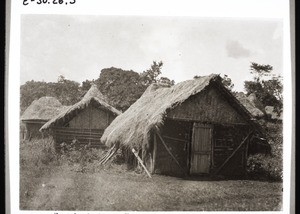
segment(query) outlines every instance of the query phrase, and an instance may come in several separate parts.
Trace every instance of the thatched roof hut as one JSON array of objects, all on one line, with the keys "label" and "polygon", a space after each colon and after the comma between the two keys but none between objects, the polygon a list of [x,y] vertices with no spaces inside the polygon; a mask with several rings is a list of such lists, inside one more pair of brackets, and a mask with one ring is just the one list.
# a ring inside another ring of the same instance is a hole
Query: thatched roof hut
[{"label": "thatched roof hut", "polygon": [[[164,174],[178,174],[183,169],[187,174],[209,173],[219,171],[218,167],[224,168],[221,162],[231,163],[236,162],[240,162],[238,166],[240,170],[235,167],[230,167],[237,172],[245,170],[245,153],[248,153],[248,145],[250,141],[256,134],[262,135],[261,128],[254,120],[251,114],[224,86],[219,75],[213,74],[192,80],[188,80],[177,84],[171,87],[160,87],[156,84],[150,86],[141,97],[126,111],[115,119],[106,129],[101,139],[108,146],[116,145],[123,148],[134,149],[142,152],[143,159],[148,165],[152,173],[160,172]],[[201,147],[193,148],[198,142],[207,143],[208,148],[213,147],[209,154],[197,156],[195,151]],[[232,159],[227,151],[232,151],[237,152],[236,148],[241,155],[238,159]],[[168,156],[169,148],[176,154]],[[200,136],[208,136],[201,139],[196,140]],[[171,159],[172,156],[177,157],[177,161]],[[221,155],[220,151],[226,152]],[[233,171],[229,169],[229,174]],[[214,159],[214,163],[210,162]]]},{"label": "thatched roof hut", "polygon": [[253,117],[258,118],[262,118],[264,116],[264,112],[263,112],[258,108],[256,107],[255,102],[256,99],[254,94],[249,95],[249,97],[248,97],[242,92],[240,92],[236,94],[236,97],[244,106],[251,114]]},{"label": "thatched roof hut", "polygon": [[42,120],[47,121],[55,116],[60,113],[63,107],[65,107],[55,98],[46,96],[34,101],[31,104],[24,112],[21,117],[22,122],[23,121],[30,120]]},{"label": "thatched roof hut", "polygon": [[25,126],[25,139],[29,139],[33,137],[39,137],[43,136],[38,132],[42,125],[43,125],[52,118],[59,114],[62,111],[66,109],[66,107],[61,104],[57,99],[53,97],[49,97],[45,96],[37,100],[34,100],[30,106],[25,110],[21,117],[21,120]]},{"label": "thatched roof hut", "polygon": [[104,130],[111,122],[115,117],[122,113],[116,109],[108,104],[105,98],[102,93],[98,90],[97,86],[93,84],[89,90],[84,96],[81,101],[71,106],[61,113],[47,122],[46,124],[41,127],[40,132],[49,131],[55,136],[58,143],[65,141],[71,140],[75,138],[81,141],[81,142],[86,141],[88,142],[95,141],[99,142],[100,137],[101,137]]}]

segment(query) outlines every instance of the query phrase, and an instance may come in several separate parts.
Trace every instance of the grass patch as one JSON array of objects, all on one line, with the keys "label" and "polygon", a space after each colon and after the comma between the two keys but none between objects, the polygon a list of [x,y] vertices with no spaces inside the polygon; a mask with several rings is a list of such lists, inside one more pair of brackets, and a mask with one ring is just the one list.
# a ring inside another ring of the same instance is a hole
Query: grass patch
[{"label": "grass patch", "polygon": [[88,145],[79,147],[74,144],[69,145],[63,144],[59,153],[55,149],[55,143],[52,137],[48,137],[50,138],[26,140],[20,140],[20,209],[26,209],[30,208],[30,203],[32,198],[35,198],[37,190],[44,184],[48,177],[50,177],[58,171],[70,171],[92,173],[101,170],[101,166],[97,163],[104,151],[89,147]]},{"label": "grass patch", "polygon": [[118,164],[112,159],[108,165],[100,165],[98,160],[103,155],[103,151],[90,148],[88,146],[75,148],[75,145],[63,146],[60,154],[55,153],[53,140],[49,138],[37,140],[23,141],[20,145],[20,209],[27,210],[73,210],[118,211],[201,211],[281,211],[282,193],[282,183],[250,180],[232,180],[212,181],[186,180],[179,178],[157,175],[153,175],[152,179],[148,178],[146,174],[128,170],[126,165]]},{"label": "grass patch", "polygon": [[44,139],[34,139],[31,141],[23,140],[25,141],[20,141],[20,209],[27,209],[27,203],[29,199],[35,196],[35,191],[37,187],[42,181],[42,177],[46,174],[50,174],[59,164],[58,157],[54,150],[53,142],[53,138],[48,138]]}]

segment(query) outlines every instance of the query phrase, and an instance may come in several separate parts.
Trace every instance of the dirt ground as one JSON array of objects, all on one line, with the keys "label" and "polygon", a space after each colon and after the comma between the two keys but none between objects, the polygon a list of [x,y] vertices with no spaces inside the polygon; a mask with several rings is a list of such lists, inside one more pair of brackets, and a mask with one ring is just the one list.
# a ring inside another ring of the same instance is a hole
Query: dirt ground
[{"label": "dirt ground", "polygon": [[39,184],[36,184],[35,192],[29,197],[21,196],[24,203],[19,208],[29,210],[85,210],[90,211],[94,210],[101,211],[172,211],[170,210],[206,211],[221,210],[226,211],[233,210],[237,211],[242,210],[254,211],[261,210],[281,210],[282,192],[282,183],[244,180],[211,181],[199,180],[184,180],[179,178],[157,175],[150,179],[146,175],[118,168],[114,169],[103,169],[96,173],[86,173],[71,171],[66,167],[59,167],[48,174],[44,175]]}]

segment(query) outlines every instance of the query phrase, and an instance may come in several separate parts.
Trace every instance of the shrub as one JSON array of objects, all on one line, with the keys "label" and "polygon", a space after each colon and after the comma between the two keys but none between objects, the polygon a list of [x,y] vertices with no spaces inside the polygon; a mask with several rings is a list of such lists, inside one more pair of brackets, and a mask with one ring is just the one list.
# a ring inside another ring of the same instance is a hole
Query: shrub
[{"label": "shrub", "polygon": [[269,136],[269,143],[271,147],[271,155],[256,154],[248,158],[247,167],[248,174],[251,178],[258,179],[264,179],[276,181],[282,181],[283,173],[283,167],[282,144],[283,140],[282,135],[282,124],[270,123],[266,123],[264,127],[267,132]]},{"label": "shrub", "polygon": [[249,157],[248,162],[248,174],[251,178],[258,179],[264,179],[276,181],[282,181],[282,175],[283,177],[282,168],[282,158],[268,155],[267,155],[258,154],[253,156]]},{"label": "shrub", "polygon": [[95,168],[99,166],[97,163],[101,158],[104,152],[105,151],[99,150],[101,149],[92,148],[90,144],[84,145],[79,144],[79,142],[75,139],[70,144],[64,143],[63,142],[60,146],[61,161],[62,163],[66,163],[70,166],[72,167],[71,170],[81,172],[92,171],[96,171]]}]

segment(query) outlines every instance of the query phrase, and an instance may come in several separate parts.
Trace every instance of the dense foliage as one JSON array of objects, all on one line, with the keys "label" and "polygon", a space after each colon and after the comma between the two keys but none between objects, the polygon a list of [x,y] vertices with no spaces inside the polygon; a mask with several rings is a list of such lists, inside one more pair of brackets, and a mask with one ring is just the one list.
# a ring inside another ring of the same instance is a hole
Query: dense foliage
[{"label": "dense foliage", "polygon": [[[282,94],[283,86],[281,82],[281,77],[277,75],[272,75],[271,73],[273,69],[273,67],[269,65],[262,65],[252,62],[250,66],[250,72],[254,75],[253,80],[244,82],[244,86],[247,93],[247,95],[254,93],[259,101],[264,105],[262,106],[274,106],[274,110],[279,114],[281,113],[283,103],[282,102]],[[266,77],[271,77],[271,79],[266,79]],[[264,112],[264,109],[260,109],[263,110]]]},{"label": "dense foliage", "polygon": [[277,181],[281,181],[283,177],[283,153],[282,148],[283,144],[282,127],[282,123],[274,123],[268,122],[264,124],[264,128],[268,134],[268,140],[271,146],[271,155],[257,154],[249,157],[248,159],[247,168],[249,176],[256,179],[264,179]]},{"label": "dense foliage", "polygon": [[144,92],[149,85],[153,83],[161,83],[170,85],[174,85],[174,80],[171,80],[166,77],[160,77],[163,63],[154,61],[148,70],[140,73],[130,70],[125,70],[113,67],[102,69],[98,79],[88,80],[83,81],[81,85],[77,82],[68,80],[63,76],[59,76],[57,82],[51,82],[29,81],[20,87],[21,93],[21,113],[35,100],[45,96],[51,96],[56,98],[64,105],[72,105],[79,101],[85,92],[87,92],[93,83],[97,85],[99,89],[107,99],[110,104],[123,112],[132,105]]},{"label": "dense foliage", "polygon": [[131,70],[129,71],[125,71],[121,69],[112,67],[110,68],[102,69],[99,78],[95,82],[100,90],[108,99],[111,105],[115,107],[120,110],[124,111],[140,97],[148,86],[142,83],[140,76],[138,73]]},{"label": "dense foliage", "polygon": [[20,102],[21,114],[33,101],[45,96],[51,96],[56,98],[64,105],[71,105],[79,101],[82,93],[80,86],[80,84],[74,81],[68,80],[61,76],[60,76],[57,82],[52,82],[46,83],[48,82],[34,81],[35,80],[28,81],[23,85],[21,85],[20,90]]}]

